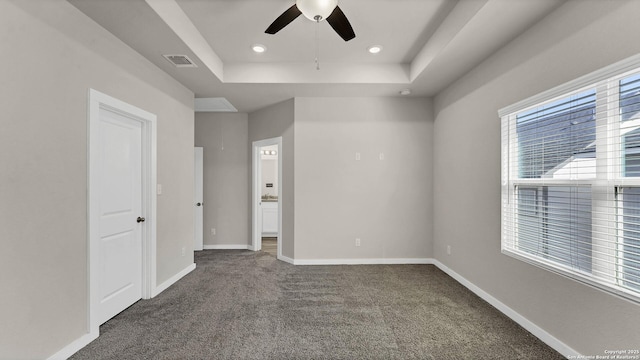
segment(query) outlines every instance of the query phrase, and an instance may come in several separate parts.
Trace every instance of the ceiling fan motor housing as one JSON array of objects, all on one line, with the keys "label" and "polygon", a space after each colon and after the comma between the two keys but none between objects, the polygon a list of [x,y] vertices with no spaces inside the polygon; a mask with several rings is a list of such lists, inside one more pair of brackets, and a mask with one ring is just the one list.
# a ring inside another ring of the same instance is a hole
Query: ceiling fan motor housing
[{"label": "ceiling fan motor housing", "polygon": [[313,21],[318,21],[317,16],[320,16],[320,20],[323,20],[329,17],[338,4],[338,0],[296,0],[296,5],[303,15],[309,19]]}]

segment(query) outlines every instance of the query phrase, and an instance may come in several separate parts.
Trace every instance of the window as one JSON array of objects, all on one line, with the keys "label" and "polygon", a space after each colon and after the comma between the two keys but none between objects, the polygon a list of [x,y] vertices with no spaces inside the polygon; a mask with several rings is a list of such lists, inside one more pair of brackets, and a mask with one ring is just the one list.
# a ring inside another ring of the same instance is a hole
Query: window
[{"label": "window", "polygon": [[508,255],[635,301],[640,303],[640,55],[501,110],[502,128],[502,252]]}]

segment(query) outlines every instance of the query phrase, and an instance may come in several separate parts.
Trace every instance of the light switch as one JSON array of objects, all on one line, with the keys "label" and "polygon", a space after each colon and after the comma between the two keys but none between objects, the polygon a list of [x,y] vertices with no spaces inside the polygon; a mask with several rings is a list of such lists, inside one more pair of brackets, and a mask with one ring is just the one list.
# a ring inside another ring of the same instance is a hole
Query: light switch
[{"label": "light switch", "polygon": [[157,184],[157,195],[162,195],[162,186],[161,184]]},{"label": "light switch", "polygon": [[379,160],[384,160],[384,153],[380,152],[379,155]]},{"label": "light switch", "polygon": [[358,161],[361,159],[361,154],[358,152],[356,152],[355,156],[355,160]]}]

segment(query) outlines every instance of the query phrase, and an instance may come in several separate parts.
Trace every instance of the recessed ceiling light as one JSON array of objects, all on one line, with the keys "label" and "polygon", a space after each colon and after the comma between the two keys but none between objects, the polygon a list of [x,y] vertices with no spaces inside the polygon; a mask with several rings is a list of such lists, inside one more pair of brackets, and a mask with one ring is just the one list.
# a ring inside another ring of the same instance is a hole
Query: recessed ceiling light
[{"label": "recessed ceiling light", "polygon": [[372,54],[376,54],[381,52],[383,48],[379,45],[373,45],[368,48],[368,52]]},{"label": "recessed ceiling light", "polygon": [[255,44],[251,47],[254,52],[259,53],[264,53],[267,49],[265,45],[259,44]]}]

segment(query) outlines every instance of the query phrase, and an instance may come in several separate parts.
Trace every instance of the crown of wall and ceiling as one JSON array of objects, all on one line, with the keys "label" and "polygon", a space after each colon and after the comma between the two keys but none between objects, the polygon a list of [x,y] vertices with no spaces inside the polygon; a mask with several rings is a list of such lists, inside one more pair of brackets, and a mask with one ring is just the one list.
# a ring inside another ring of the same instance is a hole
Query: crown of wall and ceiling
[{"label": "crown of wall and ceiling", "polygon": [[[250,112],[293,97],[322,96],[398,96],[402,90],[409,89],[411,96],[433,96],[442,90],[559,6],[564,0],[343,0],[338,5],[349,20],[357,37],[345,42],[328,24],[318,24],[301,16],[274,35],[264,33],[265,29],[296,1],[290,0],[66,0],[196,94],[196,98],[224,98],[223,111]],[[163,55],[183,55],[196,66],[176,66]],[[321,69],[316,71],[315,61],[318,44]],[[257,52],[252,49],[256,45],[262,45],[265,51]],[[377,46],[382,50],[374,54],[369,49]]]}]

